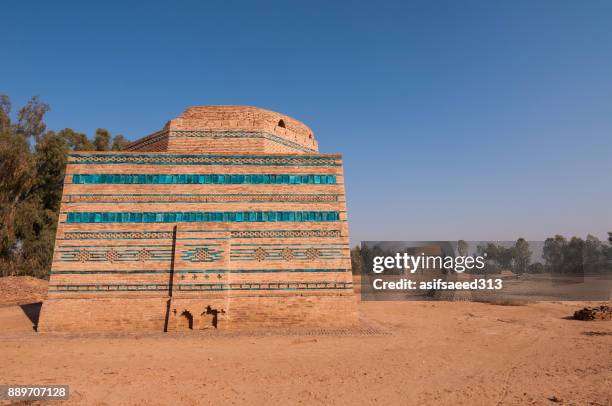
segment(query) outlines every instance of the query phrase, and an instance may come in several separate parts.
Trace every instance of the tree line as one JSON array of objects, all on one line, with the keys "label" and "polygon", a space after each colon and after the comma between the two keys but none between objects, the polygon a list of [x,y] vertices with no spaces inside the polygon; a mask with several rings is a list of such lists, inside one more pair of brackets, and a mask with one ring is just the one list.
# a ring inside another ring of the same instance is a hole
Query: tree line
[{"label": "tree line", "polygon": [[[504,270],[509,270],[516,274],[533,273],[580,274],[585,273],[589,274],[607,272],[611,270],[612,262],[612,247],[589,234],[584,240],[575,236],[568,240],[559,234],[546,239],[543,244],[542,251],[542,261],[532,262],[532,253],[529,244],[526,240],[519,238],[514,246],[506,247],[492,243],[488,243],[484,246],[477,246],[478,255],[486,254],[489,262],[486,272]],[[609,239],[612,243],[612,234],[609,234]]]},{"label": "tree line", "polygon": [[50,109],[49,105],[43,102],[37,97],[32,98],[12,116],[12,108],[10,98],[5,95],[0,95],[0,267],[2,276],[13,275],[28,275],[38,277],[48,277],[51,263],[67,158],[70,151],[98,151],[123,150],[129,142],[122,134],[112,136],[109,131],[99,127],[91,140],[86,134],[66,128],[56,132],[48,129],[45,123],[45,115]]},{"label": "tree line", "polygon": [[[525,239],[520,238],[511,246],[490,242],[476,246],[475,255],[486,257],[486,267],[480,271],[476,269],[469,271],[473,273],[499,273],[505,270],[518,274],[532,273],[585,274],[612,272],[612,232],[609,232],[608,244],[589,234],[585,239],[574,237],[568,240],[560,235],[548,238],[544,241],[542,249],[542,261],[532,262],[533,251]],[[392,256],[396,253],[377,245],[367,246],[355,246],[351,251],[351,262],[353,274],[361,274],[364,264],[370,264],[375,256]],[[457,255],[466,256],[469,252],[469,244],[464,240],[458,240],[457,245]]]}]

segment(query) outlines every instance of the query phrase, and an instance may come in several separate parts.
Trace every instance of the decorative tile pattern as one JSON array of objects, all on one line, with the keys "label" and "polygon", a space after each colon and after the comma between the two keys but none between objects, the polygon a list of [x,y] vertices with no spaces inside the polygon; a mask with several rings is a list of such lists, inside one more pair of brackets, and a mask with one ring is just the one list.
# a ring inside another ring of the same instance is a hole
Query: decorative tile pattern
[{"label": "decorative tile pattern", "polygon": [[129,194],[119,195],[97,194],[82,194],[78,195],[65,195],[65,201],[69,203],[146,203],[169,202],[201,203],[224,202],[337,202],[340,195],[330,194],[304,194],[300,195],[292,194],[185,194],[164,195],[156,194]]},{"label": "decorative tile pattern", "polygon": [[181,259],[185,261],[196,262],[212,262],[222,260],[224,251],[219,248],[218,244],[211,244],[209,245],[191,245],[181,253]]},{"label": "decorative tile pattern", "polygon": [[[234,243],[231,248],[230,259],[233,261],[248,261],[255,260],[260,261],[264,260],[269,261],[301,261],[350,259],[349,249],[348,245],[342,244],[325,244],[315,247],[308,245],[295,243],[291,244],[276,244],[272,243],[264,244],[250,244]],[[259,250],[263,250],[267,255],[258,257],[254,254]]]},{"label": "decorative tile pattern", "polygon": [[101,246],[85,248],[66,246],[60,246],[56,249],[59,253],[60,262],[113,262],[160,261],[165,262],[171,260],[172,251],[171,247],[154,247],[149,248],[134,246],[119,246],[107,247]]},{"label": "decorative tile pattern", "polygon": [[69,240],[103,239],[169,239],[173,238],[173,232],[158,232],[154,231],[150,232],[82,232],[65,232],[62,239]]},{"label": "decorative tile pattern", "polygon": [[75,257],[77,261],[84,262],[91,260],[91,254],[88,250],[84,249],[80,250],[79,250],[75,253]]},{"label": "decorative tile pattern", "polygon": [[106,260],[110,262],[114,262],[118,260],[119,258],[119,254],[115,249],[111,249],[106,252]]},{"label": "decorative tile pattern", "polygon": [[340,166],[339,157],[335,156],[275,155],[269,156],[250,155],[246,156],[195,155],[157,154],[114,154],[110,155],[102,154],[87,154],[71,153],[69,156],[69,163],[74,164],[144,164],[171,165],[231,165],[276,166]]},{"label": "decorative tile pattern", "polygon": [[150,260],[152,256],[150,251],[145,248],[142,248],[138,253],[138,260],[142,262]]},{"label": "decorative tile pattern", "polygon": [[200,248],[196,249],[193,256],[195,262],[196,261],[204,261],[209,260],[210,256],[207,249],[205,248]]},{"label": "decorative tile pattern", "polygon": [[352,269],[340,268],[318,268],[296,269],[291,268],[283,269],[212,269],[196,270],[192,269],[186,270],[175,270],[165,269],[161,270],[133,269],[118,269],[114,268],[110,270],[51,270],[51,274],[58,275],[65,275],[78,274],[85,275],[108,274],[165,274],[169,273],[180,274],[204,274],[206,279],[208,274],[256,274],[279,273],[302,273],[306,274],[311,273],[350,273]]},{"label": "decorative tile pattern", "polygon": [[[181,283],[173,285],[173,289],[181,291],[236,291],[251,290],[260,291],[283,290],[352,290],[354,285],[350,282],[324,281],[302,282],[289,281],[285,282],[265,283],[209,283],[203,284],[199,283],[191,284],[187,284]],[[137,291],[166,291],[170,288],[168,284],[49,284],[49,292],[114,292]]]},{"label": "decorative tile pattern", "polygon": [[[323,237],[332,238],[341,236],[341,230],[247,230],[243,231],[230,231],[231,238],[302,238]],[[119,240],[125,239],[129,240],[134,239],[173,239],[173,233],[161,231],[136,232],[82,232],[66,232],[58,240],[94,240],[98,239]]]},{"label": "decorative tile pattern", "polygon": [[309,174],[296,175],[282,174],[166,174],[74,174],[72,177],[72,184],[336,184],[336,175]]},{"label": "decorative tile pattern", "polygon": [[269,230],[263,230],[261,231],[231,231],[231,238],[300,238],[323,237],[341,237],[341,230]]},{"label": "decorative tile pattern", "polygon": [[263,212],[144,212],[71,212],[67,214],[67,223],[166,223],[189,222],[335,222],[340,220],[339,213],[334,211],[265,211]]},{"label": "decorative tile pattern", "polygon": [[287,247],[283,249],[281,254],[284,260],[288,261],[292,260],[295,256],[295,255],[292,249]]},{"label": "decorative tile pattern", "polygon": [[313,260],[319,258],[321,254],[320,254],[319,250],[316,249],[311,247],[306,250],[305,254],[308,259]]},{"label": "decorative tile pattern", "polygon": [[261,247],[256,248],[253,255],[257,261],[263,261],[268,255],[265,250]]}]

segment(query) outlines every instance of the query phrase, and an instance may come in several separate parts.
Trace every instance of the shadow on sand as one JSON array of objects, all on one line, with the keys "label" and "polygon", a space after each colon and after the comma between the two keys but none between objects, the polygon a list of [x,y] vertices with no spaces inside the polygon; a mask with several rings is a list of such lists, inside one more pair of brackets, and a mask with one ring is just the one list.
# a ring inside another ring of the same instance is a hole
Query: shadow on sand
[{"label": "shadow on sand", "polygon": [[20,308],[29,319],[32,322],[34,331],[37,331],[37,327],[42,304],[42,302],[36,302],[34,303],[24,304],[20,305]]}]

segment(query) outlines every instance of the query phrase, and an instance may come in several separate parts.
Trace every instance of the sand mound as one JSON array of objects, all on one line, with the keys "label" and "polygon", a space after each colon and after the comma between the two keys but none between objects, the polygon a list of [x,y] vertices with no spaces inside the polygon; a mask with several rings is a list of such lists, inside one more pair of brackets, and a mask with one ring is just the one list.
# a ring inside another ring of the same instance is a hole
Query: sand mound
[{"label": "sand mound", "polygon": [[612,307],[606,305],[602,305],[597,307],[586,307],[582,309],[575,312],[573,318],[579,320],[587,321],[600,320],[612,320]]},{"label": "sand mound", "polygon": [[25,304],[42,301],[46,298],[48,281],[28,276],[9,276],[7,277],[0,277],[0,305],[12,305]]}]

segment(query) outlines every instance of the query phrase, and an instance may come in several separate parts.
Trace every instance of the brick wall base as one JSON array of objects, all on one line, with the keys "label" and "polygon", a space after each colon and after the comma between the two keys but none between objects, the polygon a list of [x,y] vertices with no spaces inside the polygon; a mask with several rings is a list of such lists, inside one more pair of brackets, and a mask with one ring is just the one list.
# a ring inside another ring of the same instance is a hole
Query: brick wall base
[{"label": "brick wall base", "polygon": [[307,296],[251,296],[209,299],[184,297],[179,298],[77,298],[49,299],[43,303],[38,331],[43,332],[59,331],[63,332],[128,331],[182,331],[212,329],[243,329],[277,327],[318,328],[350,328],[358,326],[355,295],[309,295]]},{"label": "brick wall base", "polygon": [[168,298],[67,298],[46,300],[43,304],[39,320],[38,331],[42,332],[51,331],[81,331],[85,332],[94,331],[163,331]]}]

